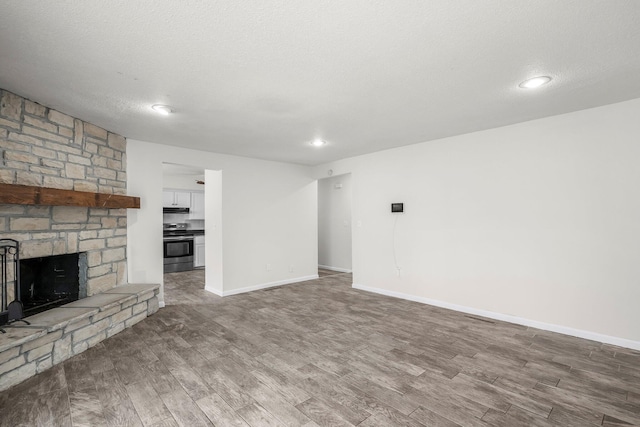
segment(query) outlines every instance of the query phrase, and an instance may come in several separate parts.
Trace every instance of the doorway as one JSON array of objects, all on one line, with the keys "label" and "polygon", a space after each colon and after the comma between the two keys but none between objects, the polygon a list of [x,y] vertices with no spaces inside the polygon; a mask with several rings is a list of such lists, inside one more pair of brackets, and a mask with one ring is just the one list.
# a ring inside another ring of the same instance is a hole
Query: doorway
[{"label": "doorway", "polygon": [[318,180],[318,275],[323,276],[338,273],[350,273],[352,269],[352,178],[350,173]]},{"label": "doorway", "polygon": [[[164,276],[165,304],[172,305],[191,302],[182,300],[189,294],[184,287],[199,289],[205,289],[205,192],[204,186],[205,174],[205,169],[196,166],[167,163],[163,163],[163,254]],[[179,253],[168,250],[174,247],[180,249]]]}]

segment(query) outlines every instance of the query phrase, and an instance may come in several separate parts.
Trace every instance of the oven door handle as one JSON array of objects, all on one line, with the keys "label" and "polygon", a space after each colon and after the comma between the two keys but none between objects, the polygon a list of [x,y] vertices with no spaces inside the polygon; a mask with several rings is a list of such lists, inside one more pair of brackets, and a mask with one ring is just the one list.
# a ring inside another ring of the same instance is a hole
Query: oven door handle
[{"label": "oven door handle", "polygon": [[192,241],[195,239],[192,237],[177,236],[175,237],[163,237],[163,241]]}]

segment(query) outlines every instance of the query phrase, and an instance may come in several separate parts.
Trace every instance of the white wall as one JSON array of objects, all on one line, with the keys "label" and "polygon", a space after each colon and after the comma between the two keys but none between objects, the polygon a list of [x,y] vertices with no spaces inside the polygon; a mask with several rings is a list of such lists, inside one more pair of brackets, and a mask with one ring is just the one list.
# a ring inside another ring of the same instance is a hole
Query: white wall
[{"label": "white wall", "polygon": [[222,171],[205,170],[205,216],[209,219],[205,221],[205,275],[206,289],[218,295],[224,295],[224,264],[223,260],[224,256],[223,249],[223,226],[222,219],[223,215],[222,202]]},{"label": "white wall", "polygon": [[196,180],[204,180],[204,174],[192,175],[176,175],[164,173],[163,176],[163,184],[164,188],[171,189],[179,189],[193,191],[204,191],[204,186],[200,184],[197,184]]},{"label": "white wall", "polygon": [[351,271],[352,266],[351,217],[351,174],[340,175],[318,180],[318,262],[319,266],[340,271]]},{"label": "white wall", "polygon": [[[218,223],[222,224],[223,280],[221,294],[230,294],[273,284],[317,277],[317,183],[310,176],[309,168],[301,166],[198,151],[128,139],[127,155],[128,193],[141,197],[141,210],[128,210],[128,249],[130,282],[148,282],[163,283],[162,241],[162,162],[190,165],[220,171],[222,176],[222,218]],[[215,218],[206,218],[207,249],[216,245],[210,241],[211,227],[219,221]],[[207,250],[207,264],[216,262],[216,251]],[[211,282],[210,289],[215,290],[218,284]],[[267,263],[271,265],[271,272],[265,269]],[[212,280],[208,271],[207,280]]]},{"label": "white wall", "polygon": [[[640,349],[640,99],[371,154],[316,167],[315,177],[325,177],[329,167],[337,174],[353,172],[353,256],[354,286],[368,287],[380,292],[445,305]],[[405,202],[405,213],[398,217],[396,241],[400,278],[394,267],[391,202]]]}]

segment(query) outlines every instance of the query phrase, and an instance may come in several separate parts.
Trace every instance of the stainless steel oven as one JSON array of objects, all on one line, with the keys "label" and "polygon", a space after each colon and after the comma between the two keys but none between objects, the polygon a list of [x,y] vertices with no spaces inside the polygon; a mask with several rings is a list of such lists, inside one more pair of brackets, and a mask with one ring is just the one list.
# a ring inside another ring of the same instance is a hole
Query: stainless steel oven
[{"label": "stainless steel oven", "polygon": [[194,270],[194,238],[193,234],[187,232],[183,229],[169,229],[165,226],[163,237],[164,269],[164,273],[171,272]]}]

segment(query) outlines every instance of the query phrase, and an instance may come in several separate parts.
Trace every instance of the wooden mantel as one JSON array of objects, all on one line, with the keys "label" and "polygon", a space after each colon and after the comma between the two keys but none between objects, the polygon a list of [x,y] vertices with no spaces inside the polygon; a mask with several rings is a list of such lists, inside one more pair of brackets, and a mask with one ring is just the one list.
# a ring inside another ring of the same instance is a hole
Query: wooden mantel
[{"label": "wooden mantel", "polygon": [[0,184],[0,204],[40,205],[55,206],[70,206],[87,207],[110,208],[129,208],[140,209],[140,198],[131,196],[111,194],[87,192],[42,187],[8,184]]}]

